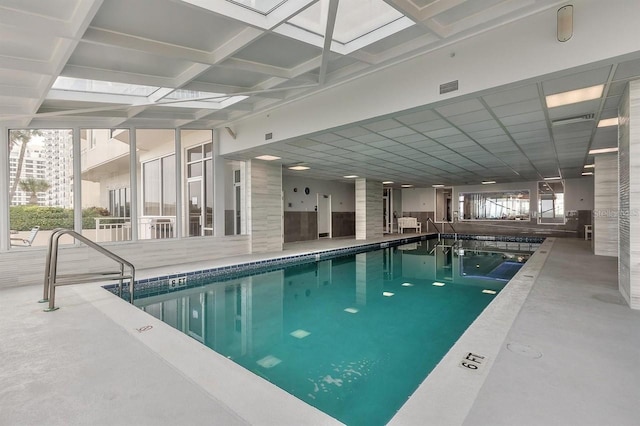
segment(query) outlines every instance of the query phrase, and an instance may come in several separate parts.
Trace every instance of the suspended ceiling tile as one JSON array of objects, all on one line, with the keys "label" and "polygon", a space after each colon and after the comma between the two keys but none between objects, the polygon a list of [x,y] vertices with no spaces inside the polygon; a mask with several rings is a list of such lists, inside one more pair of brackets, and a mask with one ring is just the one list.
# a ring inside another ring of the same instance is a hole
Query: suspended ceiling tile
[{"label": "suspended ceiling tile", "polygon": [[580,89],[606,83],[608,79],[611,68],[610,65],[596,69],[577,73],[553,79],[545,80],[542,84],[544,95],[548,95],[553,94]]},{"label": "suspended ceiling tile", "polygon": [[[523,86],[511,89],[501,91],[491,94],[483,96],[483,100],[490,106],[494,108],[505,105],[513,104],[530,100],[538,100],[539,96],[537,86],[533,84],[531,85]],[[500,112],[502,109],[498,109]]]}]

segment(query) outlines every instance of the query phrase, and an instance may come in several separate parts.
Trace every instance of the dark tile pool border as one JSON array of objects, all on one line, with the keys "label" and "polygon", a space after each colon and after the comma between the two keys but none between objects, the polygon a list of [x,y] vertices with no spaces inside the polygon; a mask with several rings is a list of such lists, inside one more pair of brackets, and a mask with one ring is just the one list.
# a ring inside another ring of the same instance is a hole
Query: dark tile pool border
[{"label": "dark tile pool border", "polygon": [[[186,289],[199,287],[211,283],[212,279],[221,282],[239,278],[258,273],[265,273],[295,264],[302,264],[321,261],[338,257],[360,253],[431,239],[437,238],[436,234],[422,235],[374,243],[286,256],[207,269],[176,274],[166,275],[135,281],[135,299],[141,299]],[[542,237],[504,236],[494,236],[463,234],[441,234],[441,238],[494,241],[537,243],[541,243],[546,239]],[[122,298],[129,301],[129,283],[124,283]],[[119,288],[115,283],[103,287],[116,295]],[[186,283],[178,282],[186,276]]]},{"label": "dark tile pool border", "polygon": [[[248,262],[208,269],[161,276],[135,281],[135,300],[163,294],[175,291],[198,287],[209,284],[213,278],[218,282],[226,281],[258,273],[268,272],[296,264],[311,263],[343,256],[387,248],[419,241],[437,238],[437,235],[421,235],[400,239],[341,248],[279,257],[275,258]],[[129,300],[129,283],[123,283],[123,296],[124,300]],[[117,295],[118,284],[110,284],[102,287]],[[186,284],[182,285],[175,281],[184,277],[188,278]]]}]

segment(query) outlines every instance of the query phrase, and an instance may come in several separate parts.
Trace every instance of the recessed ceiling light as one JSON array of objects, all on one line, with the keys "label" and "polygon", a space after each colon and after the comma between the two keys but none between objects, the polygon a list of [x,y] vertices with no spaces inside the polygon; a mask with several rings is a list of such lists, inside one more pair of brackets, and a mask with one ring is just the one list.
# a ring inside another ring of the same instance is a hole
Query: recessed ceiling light
[{"label": "recessed ceiling light", "polygon": [[431,186],[434,188],[441,188],[445,186],[444,184],[435,184]]},{"label": "recessed ceiling light", "polygon": [[488,294],[492,294],[493,295],[497,293],[496,291],[488,289],[484,289],[483,291],[482,289],[482,293]]},{"label": "recessed ceiling light", "polygon": [[306,170],[310,169],[310,167],[301,165],[295,165],[297,166],[293,166],[287,167],[291,170],[299,171]]},{"label": "recessed ceiling light", "polygon": [[552,108],[560,106],[582,102],[599,98],[602,96],[604,85],[603,84],[576,90],[564,92],[546,96],[546,103],[548,108]]},{"label": "recessed ceiling light", "polygon": [[595,173],[591,172],[584,172],[583,171],[582,176],[591,176]]},{"label": "recessed ceiling light", "polygon": [[267,161],[271,161],[281,159],[281,157],[269,155],[263,155],[255,157],[257,159]]},{"label": "recessed ceiling light", "polygon": [[415,185],[407,184],[402,184],[401,187],[404,188],[409,188],[414,186]]},{"label": "recessed ceiling light", "polygon": [[614,148],[607,148],[590,150],[589,153],[589,155],[599,154],[608,153],[618,152],[618,148],[616,147]]},{"label": "recessed ceiling light", "polygon": [[615,118],[612,118],[600,120],[597,127],[601,127],[616,126],[619,124],[618,119],[618,117],[613,117]]},{"label": "recessed ceiling light", "polygon": [[383,181],[383,183],[382,181],[383,185],[393,184],[395,182],[391,181]]},{"label": "recessed ceiling light", "polygon": [[347,176],[343,176],[343,178],[347,178],[349,179],[354,178],[358,178],[358,176],[356,175],[345,175]]},{"label": "recessed ceiling light", "polygon": [[406,287],[410,287],[414,286],[413,284],[408,282],[404,282],[403,284],[402,282],[402,286]]},{"label": "recessed ceiling light", "polygon": [[553,177],[545,177],[544,180],[559,180],[563,178],[560,176],[555,176]]},{"label": "recessed ceiling light", "polygon": [[435,286],[440,287],[445,286],[445,283],[439,282],[433,282],[432,285]]},{"label": "recessed ceiling light", "polygon": [[494,184],[497,182],[495,181],[483,181],[481,182],[483,185],[490,184]]},{"label": "recessed ceiling light", "polygon": [[394,293],[392,292],[383,292],[383,294],[382,292],[383,296],[387,297],[391,297],[394,296]]},{"label": "recessed ceiling light", "polygon": [[583,167],[585,168],[595,168],[595,164],[588,164]]}]

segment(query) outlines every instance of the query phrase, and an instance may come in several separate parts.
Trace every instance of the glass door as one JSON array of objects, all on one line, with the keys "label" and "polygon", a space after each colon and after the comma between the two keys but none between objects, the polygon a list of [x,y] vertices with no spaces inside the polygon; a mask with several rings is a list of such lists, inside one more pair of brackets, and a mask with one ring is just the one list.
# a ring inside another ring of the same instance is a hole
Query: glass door
[{"label": "glass door", "polygon": [[187,197],[188,231],[188,236],[213,236],[213,205],[214,201],[213,186],[213,175],[212,144],[211,142],[196,146],[187,150],[187,171],[188,175],[186,197]]},{"label": "glass door", "polygon": [[203,190],[202,179],[199,178],[188,181],[188,195],[189,232],[188,236],[198,236],[202,235],[203,227],[203,221],[202,217],[203,213],[203,206],[202,202],[203,198],[202,193]]}]

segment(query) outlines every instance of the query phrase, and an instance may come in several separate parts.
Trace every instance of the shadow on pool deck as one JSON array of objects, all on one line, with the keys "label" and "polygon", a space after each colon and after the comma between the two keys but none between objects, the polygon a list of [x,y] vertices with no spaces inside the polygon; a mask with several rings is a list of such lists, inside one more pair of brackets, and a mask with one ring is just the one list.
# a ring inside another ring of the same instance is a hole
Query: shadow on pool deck
[{"label": "shadow on pool deck", "polygon": [[[41,297],[41,285],[0,290],[0,384],[0,425],[61,424],[157,425],[194,424],[335,424],[331,419],[282,395],[270,387],[242,376],[237,380],[192,368],[186,373],[175,366],[175,359],[188,366],[197,358],[229,366],[203,348],[188,356],[173,344],[199,345],[194,339],[165,330],[165,325],[91,285],[62,288],[57,297],[62,309],[53,313],[42,313],[42,306],[34,302]],[[593,256],[590,252],[588,243],[577,239],[557,239],[552,251],[510,331],[465,421],[465,425],[635,425],[640,417],[640,373],[636,365],[640,359],[640,312],[629,309],[617,291],[617,259]],[[138,332],[135,327],[153,323],[155,332],[146,334]],[[285,248],[296,251],[313,249],[313,243]],[[355,240],[337,240],[335,246],[354,244]],[[229,394],[246,396],[233,399]]]}]

